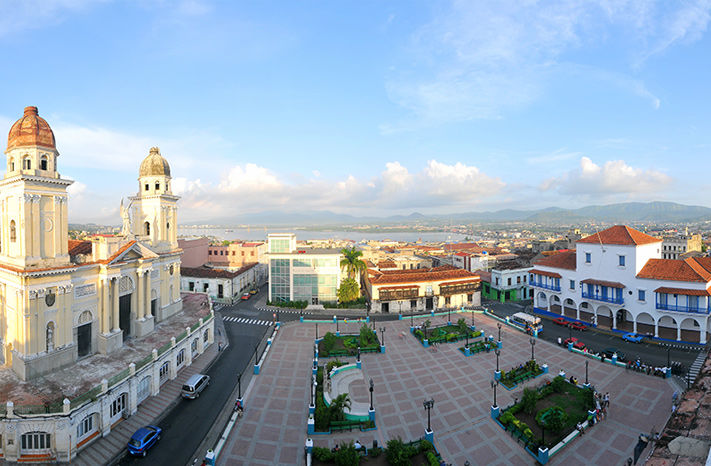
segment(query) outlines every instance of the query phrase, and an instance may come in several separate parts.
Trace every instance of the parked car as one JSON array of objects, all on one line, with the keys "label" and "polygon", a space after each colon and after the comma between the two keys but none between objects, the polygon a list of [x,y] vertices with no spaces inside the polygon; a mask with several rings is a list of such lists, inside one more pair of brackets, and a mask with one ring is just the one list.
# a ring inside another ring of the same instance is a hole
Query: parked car
[{"label": "parked car", "polygon": [[569,327],[574,330],[578,330],[582,331],[586,330],[587,326],[587,325],[581,322],[575,321],[576,322],[571,322],[569,323]]},{"label": "parked car", "polygon": [[564,340],[564,344],[567,345],[570,343],[576,344],[574,343],[578,342],[578,339],[576,337],[571,337]]},{"label": "parked car", "polygon": [[558,318],[553,319],[553,321],[555,324],[562,325],[564,326],[568,324],[568,322],[565,318],[561,317],[556,317]]},{"label": "parked car", "polygon": [[127,448],[130,454],[136,456],[146,456],[147,451],[159,440],[162,432],[162,428],[155,426],[149,425],[140,428],[132,435],[127,445]]},{"label": "parked car", "polygon": [[242,293],[241,300],[249,300],[251,298],[251,294],[248,292]]},{"label": "parked car", "polygon": [[639,343],[643,340],[643,336],[633,333],[625,333],[622,338],[626,341],[635,343]]},{"label": "parked car", "polygon": [[249,291],[249,293],[252,295],[254,295],[258,293],[258,289],[254,288]]},{"label": "parked car", "polygon": [[624,353],[619,352],[616,348],[607,348],[600,352],[602,356],[603,354],[606,358],[611,359],[613,355],[613,354],[617,354],[617,360],[621,362],[625,362],[626,361],[626,357]]},{"label": "parked car", "polygon": [[574,348],[579,350],[582,351],[586,348],[586,345],[581,341],[576,341],[573,345]]}]

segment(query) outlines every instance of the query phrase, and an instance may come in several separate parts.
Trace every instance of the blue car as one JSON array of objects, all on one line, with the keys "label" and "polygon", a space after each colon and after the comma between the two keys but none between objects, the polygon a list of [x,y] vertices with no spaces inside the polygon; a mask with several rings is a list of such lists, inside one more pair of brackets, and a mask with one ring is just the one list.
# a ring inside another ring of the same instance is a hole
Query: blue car
[{"label": "blue car", "polygon": [[625,333],[622,338],[626,341],[635,343],[639,343],[642,341],[643,337],[640,335],[633,333]]},{"label": "blue car", "polygon": [[159,440],[162,429],[156,426],[148,425],[137,430],[132,436],[127,445],[128,450],[131,455],[138,456],[146,456],[147,450],[149,449]]}]

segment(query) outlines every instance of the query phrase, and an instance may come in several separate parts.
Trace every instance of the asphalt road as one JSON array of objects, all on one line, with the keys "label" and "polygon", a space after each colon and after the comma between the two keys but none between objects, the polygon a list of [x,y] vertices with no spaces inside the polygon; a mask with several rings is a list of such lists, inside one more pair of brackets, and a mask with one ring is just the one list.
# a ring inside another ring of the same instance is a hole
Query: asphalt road
[{"label": "asphalt road", "polygon": [[[564,340],[572,336],[583,342],[592,352],[599,352],[608,348],[613,348],[625,355],[628,360],[635,360],[639,358],[641,362],[649,365],[662,367],[667,365],[667,348],[656,344],[644,343],[632,343],[624,341],[620,335],[600,332],[590,328],[584,331],[571,330],[567,327],[555,324],[545,317],[540,316],[545,330],[539,334],[539,338],[556,343],[559,337]],[[676,361],[682,363],[686,369],[693,363],[699,353],[697,349],[677,349],[671,348],[669,352],[669,358],[672,362]],[[494,311],[497,315],[504,316],[524,311],[525,306],[517,303],[508,303],[488,302],[483,305]]]},{"label": "asphalt road", "polygon": [[[161,439],[149,452],[145,459],[126,456],[119,464],[161,464],[182,465],[188,463],[211,427],[221,410],[231,408],[234,402],[229,398],[237,383],[237,375],[244,370],[251,370],[254,363],[254,348],[261,340],[265,332],[271,329],[271,325],[240,323],[236,321],[225,321],[224,324],[230,344],[219,358],[211,367],[207,373],[211,378],[210,385],[201,393],[200,397],[194,400],[181,399],[178,404],[158,425],[164,430]],[[266,318],[266,313],[257,311],[255,307],[258,296],[254,296],[251,300],[220,309],[216,316],[244,318]],[[242,391],[247,388],[243,380]]]}]

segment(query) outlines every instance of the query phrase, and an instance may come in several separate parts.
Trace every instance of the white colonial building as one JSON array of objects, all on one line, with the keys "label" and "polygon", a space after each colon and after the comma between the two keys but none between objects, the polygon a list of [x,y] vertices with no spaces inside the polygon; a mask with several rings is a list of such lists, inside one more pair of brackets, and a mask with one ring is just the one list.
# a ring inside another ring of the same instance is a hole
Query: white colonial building
[{"label": "white colonial building", "polygon": [[701,257],[682,260],[662,259],[662,240],[625,226],[618,225],[579,240],[575,251],[565,251],[535,262],[529,282],[534,292],[536,308],[557,313],[612,329],[629,331],[666,339],[706,343],[709,330],[709,314],[711,310],[711,257]]}]

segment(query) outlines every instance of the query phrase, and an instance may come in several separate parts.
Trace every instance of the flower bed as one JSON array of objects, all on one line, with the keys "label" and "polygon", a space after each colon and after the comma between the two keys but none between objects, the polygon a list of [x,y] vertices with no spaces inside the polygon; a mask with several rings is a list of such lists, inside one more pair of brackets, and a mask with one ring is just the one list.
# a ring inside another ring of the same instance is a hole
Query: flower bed
[{"label": "flower bed", "polygon": [[428,320],[423,323],[421,329],[416,329],[413,333],[416,338],[421,342],[426,338],[430,344],[439,343],[446,343],[459,341],[469,338],[476,338],[482,335],[482,331],[474,331],[467,325],[465,319],[461,318],[456,324],[448,324],[438,327],[430,328],[430,321]]},{"label": "flower bed", "polygon": [[375,448],[356,450],[352,442],[341,444],[338,449],[331,450],[327,448],[319,447],[313,447],[313,466],[336,464],[365,464],[374,466],[404,464],[440,466],[442,459],[432,444],[424,439],[406,443],[398,438],[387,442],[387,447],[383,449],[379,447]]},{"label": "flower bed", "polygon": [[[498,418],[499,423],[517,440],[521,440],[530,451],[537,451],[539,447],[551,448],[564,439],[575,430],[577,423],[582,423],[588,420],[588,411],[594,407],[594,393],[592,389],[577,386],[570,383],[560,376],[556,376],[552,381],[536,390],[525,388],[521,401],[503,411]],[[543,425],[545,425],[545,442],[544,438]]]},{"label": "flower bed", "polygon": [[360,346],[360,353],[376,352],[380,352],[380,344],[378,340],[376,332],[370,328],[366,324],[362,324],[359,334],[337,336],[331,332],[327,332],[318,344],[319,354],[324,357],[351,356],[356,356]]},{"label": "flower bed", "polygon": [[506,388],[510,390],[511,389],[520,383],[524,382],[529,379],[534,378],[544,373],[544,370],[537,364],[535,360],[530,360],[516,368],[513,368],[509,371],[503,371],[499,380],[500,383]]},{"label": "flower bed", "polygon": [[[323,382],[324,366],[319,366],[317,370],[316,379],[317,384],[316,391],[316,403],[314,417],[314,427],[316,432],[327,433],[346,430],[350,431],[354,429],[364,430],[374,428],[375,424],[372,420],[364,421],[351,421],[346,419],[343,408],[350,405],[350,400],[347,394],[341,395],[332,401],[331,405],[327,406],[324,400],[323,387]],[[344,365],[341,361],[335,360],[329,362],[325,367],[326,372],[330,372],[332,368]]]}]

